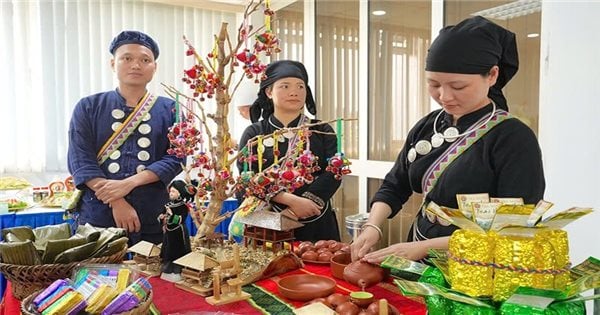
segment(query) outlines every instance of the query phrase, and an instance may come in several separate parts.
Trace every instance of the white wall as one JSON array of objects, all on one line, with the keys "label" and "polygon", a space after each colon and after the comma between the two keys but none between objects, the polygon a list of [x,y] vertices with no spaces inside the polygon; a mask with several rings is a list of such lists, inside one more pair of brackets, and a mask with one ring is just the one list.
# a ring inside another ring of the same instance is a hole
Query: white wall
[{"label": "white wall", "polygon": [[566,227],[570,238],[571,260],[575,265],[589,256],[600,258],[600,122],[600,77],[598,73],[600,69],[600,44],[597,39],[597,33],[600,28],[600,1],[585,1],[544,1],[542,8],[540,96],[540,117],[539,136],[544,158],[547,185],[545,199],[555,203],[554,210],[560,210],[575,206],[589,206],[594,208],[595,212]]}]

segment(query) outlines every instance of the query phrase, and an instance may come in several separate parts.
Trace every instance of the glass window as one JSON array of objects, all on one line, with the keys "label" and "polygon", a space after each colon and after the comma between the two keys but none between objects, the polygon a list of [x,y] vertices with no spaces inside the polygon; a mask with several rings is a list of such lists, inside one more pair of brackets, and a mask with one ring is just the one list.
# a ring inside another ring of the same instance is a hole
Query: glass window
[{"label": "glass window", "polygon": [[431,36],[431,1],[393,1],[371,0],[369,6],[369,110],[369,160],[394,161],[403,145],[409,129],[419,119],[431,110],[424,75],[425,59]]},{"label": "glass window", "polygon": [[[519,71],[503,90],[511,113],[519,118],[537,133],[538,128],[539,104],[540,41],[539,35],[541,31],[541,13],[537,12],[526,14],[517,11],[509,15],[505,15],[495,18],[483,15],[495,23],[512,31],[516,34],[519,57]],[[470,1],[446,0],[445,5],[445,25],[453,25],[477,12],[506,4],[513,1]]]}]

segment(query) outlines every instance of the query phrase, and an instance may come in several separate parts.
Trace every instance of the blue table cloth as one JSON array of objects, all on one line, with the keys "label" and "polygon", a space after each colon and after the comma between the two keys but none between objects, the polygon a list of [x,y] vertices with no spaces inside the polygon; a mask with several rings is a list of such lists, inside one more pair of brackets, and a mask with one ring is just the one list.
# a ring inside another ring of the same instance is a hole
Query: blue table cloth
[{"label": "blue table cloth", "polygon": [[[34,208],[28,210],[15,213],[4,214],[0,215],[0,230],[6,228],[18,226],[29,226],[33,228],[42,226],[59,224],[65,222],[73,223],[69,220],[65,220],[63,210],[58,208]],[[237,208],[238,204],[237,200],[233,199],[228,199],[223,204],[221,211],[221,213],[231,212]],[[219,232],[228,235],[228,228],[231,218],[232,217],[228,217],[215,228],[215,232]],[[186,223],[191,235],[196,235],[197,229],[189,215],[186,221]],[[0,297],[3,297],[6,286],[6,280],[2,274],[0,274]],[[0,233],[0,241],[2,237]]]}]

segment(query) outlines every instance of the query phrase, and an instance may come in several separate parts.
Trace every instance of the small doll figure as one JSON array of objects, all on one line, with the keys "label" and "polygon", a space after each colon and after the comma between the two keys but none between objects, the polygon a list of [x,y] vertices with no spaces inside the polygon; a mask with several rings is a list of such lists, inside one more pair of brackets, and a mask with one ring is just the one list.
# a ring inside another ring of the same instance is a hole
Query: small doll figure
[{"label": "small doll figure", "polygon": [[181,267],[173,263],[173,261],[191,252],[190,236],[185,223],[189,210],[187,202],[192,201],[197,191],[195,186],[187,183],[182,180],[175,180],[168,186],[169,192],[170,202],[165,205],[165,211],[157,219],[163,223],[163,233],[164,233],[160,256],[162,260],[161,271],[162,271],[161,278],[171,282],[177,282],[181,280]]}]

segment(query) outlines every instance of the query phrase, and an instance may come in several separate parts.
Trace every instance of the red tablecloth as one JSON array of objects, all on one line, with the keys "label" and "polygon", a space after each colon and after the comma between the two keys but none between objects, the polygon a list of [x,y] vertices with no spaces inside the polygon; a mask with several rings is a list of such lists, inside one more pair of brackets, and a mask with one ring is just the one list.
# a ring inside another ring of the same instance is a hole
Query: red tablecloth
[{"label": "red tablecloth", "polygon": [[[244,287],[244,291],[258,292],[264,296],[257,298],[254,294],[251,300],[237,302],[216,307],[206,303],[204,297],[179,289],[172,283],[164,281],[157,277],[151,278],[150,281],[153,287],[155,305],[164,314],[174,314],[187,311],[196,310],[229,312],[235,314],[262,314],[267,313],[271,310],[280,310],[275,313],[289,313],[292,307],[301,307],[305,302],[298,302],[287,299],[279,295],[276,281],[280,278],[293,274],[310,273],[331,276],[329,265],[321,265],[307,264],[304,268],[287,273],[282,275],[259,281],[252,285]],[[390,282],[385,282],[367,289],[377,298],[385,298],[403,314],[413,314],[417,315],[426,314],[426,309],[425,305],[417,301],[402,296],[397,288]],[[20,302],[13,297],[9,283],[3,301],[0,314],[10,315],[19,314],[20,310]],[[360,289],[344,281],[336,279],[337,284],[336,291],[345,294]]]}]

